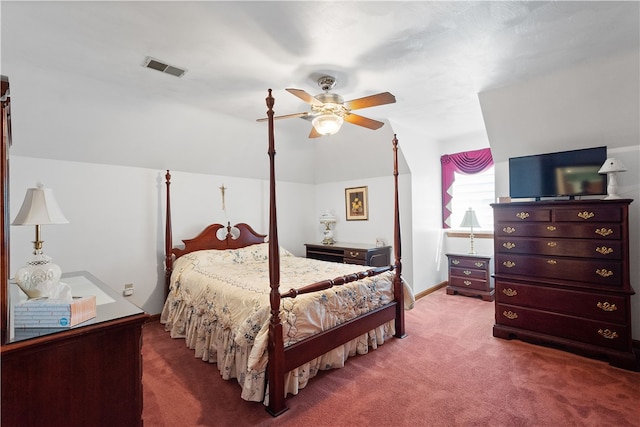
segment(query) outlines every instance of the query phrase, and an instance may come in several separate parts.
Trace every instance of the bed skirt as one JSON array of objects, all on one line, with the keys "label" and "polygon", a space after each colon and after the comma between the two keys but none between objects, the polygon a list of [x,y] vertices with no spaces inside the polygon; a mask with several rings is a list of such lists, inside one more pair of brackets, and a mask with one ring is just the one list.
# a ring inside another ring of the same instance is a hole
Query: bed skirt
[{"label": "bed skirt", "polygon": [[[171,293],[165,303],[160,320],[173,339],[185,339],[186,346],[194,351],[196,357],[210,363],[216,363],[221,376],[226,380],[236,378],[242,389],[241,396],[243,400],[268,403],[268,397],[266,377],[266,368],[267,356],[265,351],[263,362],[251,368],[249,358],[252,348],[252,343],[243,342],[243,338],[235,336],[235,332],[218,319],[207,316],[205,310],[189,305],[183,300],[174,300]],[[285,393],[295,395],[321,370],[342,368],[348,357],[358,354],[366,354],[370,349],[375,349],[395,334],[395,322],[390,321],[351,341],[334,349],[287,373],[285,380]]]}]

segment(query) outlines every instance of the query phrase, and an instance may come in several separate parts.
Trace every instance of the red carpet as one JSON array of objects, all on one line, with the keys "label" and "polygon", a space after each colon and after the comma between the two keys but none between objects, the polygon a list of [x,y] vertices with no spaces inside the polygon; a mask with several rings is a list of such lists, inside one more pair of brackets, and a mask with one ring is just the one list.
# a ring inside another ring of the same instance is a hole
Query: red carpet
[{"label": "red carpet", "polygon": [[349,358],[345,368],[324,372],[315,378],[298,395],[287,398],[288,411],[274,420],[261,404],[243,401],[240,397],[240,388],[236,381],[222,381],[215,367],[195,358],[182,340],[171,339],[158,322],[145,325],[143,335],[144,426],[300,426],[304,425],[323,426],[418,426],[640,426],[640,374],[612,367],[605,363],[558,350],[515,341],[502,340],[492,336],[494,305],[475,298],[447,296],[442,289],[419,300],[406,317],[408,337],[402,340],[393,339],[366,355]]}]

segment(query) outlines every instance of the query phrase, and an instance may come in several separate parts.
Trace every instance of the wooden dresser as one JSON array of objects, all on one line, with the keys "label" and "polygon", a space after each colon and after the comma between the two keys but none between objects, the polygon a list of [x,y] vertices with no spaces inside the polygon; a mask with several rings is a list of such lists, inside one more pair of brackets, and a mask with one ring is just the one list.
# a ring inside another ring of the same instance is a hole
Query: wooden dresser
[{"label": "wooden dresser", "polygon": [[446,254],[448,258],[448,283],[446,290],[448,295],[458,294],[468,296],[480,296],[485,301],[494,301],[494,290],[492,274],[492,261],[491,257],[472,254],[463,255],[453,254]]},{"label": "wooden dresser", "polygon": [[391,246],[377,247],[373,245],[358,244],[352,243],[337,243],[333,245],[313,244],[305,244],[306,248],[306,257],[325,261],[354,264],[378,267],[381,266],[386,266],[391,264],[390,253]]},{"label": "wooden dresser", "polygon": [[629,262],[628,207],[632,199],[606,200],[529,202],[494,204],[495,284],[496,291],[494,337],[516,338],[535,343],[547,344],[593,357],[602,358],[621,368],[638,370],[638,362],[632,348],[630,296],[634,294],[630,283]]},{"label": "wooden dresser", "polygon": [[2,407],[1,422],[2,426],[142,426],[142,377],[141,342],[142,324],[147,320],[148,315],[90,274],[85,272],[63,274],[61,281],[70,285],[74,294],[74,284],[84,289],[94,286],[98,289],[90,294],[97,295],[97,317],[73,328],[58,331],[33,329],[16,330],[14,339],[1,347],[1,401]]}]

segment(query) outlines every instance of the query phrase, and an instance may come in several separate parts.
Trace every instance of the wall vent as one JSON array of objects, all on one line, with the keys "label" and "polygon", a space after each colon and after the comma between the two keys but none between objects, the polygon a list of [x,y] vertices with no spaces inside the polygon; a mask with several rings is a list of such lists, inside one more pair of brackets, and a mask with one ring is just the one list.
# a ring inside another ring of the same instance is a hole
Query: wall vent
[{"label": "wall vent", "polygon": [[182,77],[186,72],[188,70],[177,67],[169,65],[161,61],[151,57],[146,57],[143,66],[149,68],[165,73],[178,77]]}]

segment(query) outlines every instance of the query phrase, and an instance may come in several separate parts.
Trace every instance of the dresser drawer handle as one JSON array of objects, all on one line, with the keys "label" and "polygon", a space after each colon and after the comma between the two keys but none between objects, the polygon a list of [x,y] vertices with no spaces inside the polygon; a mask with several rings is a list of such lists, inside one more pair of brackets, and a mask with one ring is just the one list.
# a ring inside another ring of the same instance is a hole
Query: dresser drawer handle
[{"label": "dresser drawer handle", "polygon": [[472,272],[469,270],[464,270],[463,273],[468,276],[471,275]]},{"label": "dresser drawer handle", "polygon": [[553,226],[549,225],[551,226],[548,226],[545,228],[549,231],[556,231],[557,229],[557,227]]},{"label": "dresser drawer handle", "polygon": [[505,242],[504,244],[503,242],[503,247],[510,250],[516,247],[516,244],[511,242]]},{"label": "dresser drawer handle", "polygon": [[547,246],[552,247],[552,248],[557,246],[557,242],[549,242],[548,241]]},{"label": "dresser drawer handle", "polygon": [[603,255],[607,255],[612,253],[614,252],[613,248],[602,246],[603,247],[598,247],[594,250],[597,252]]},{"label": "dresser drawer handle", "polygon": [[474,265],[479,268],[480,268],[484,267],[484,263],[482,262],[475,262],[475,264]]},{"label": "dresser drawer handle", "polygon": [[557,261],[552,259],[548,260],[547,259],[547,263],[550,265],[556,265],[557,263]]},{"label": "dresser drawer handle", "polygon": [[599,334],[603,337],[611,340],[619,337],[619,335],[617,333],[617,332],[609,330],[610,329],[599,329],[598,331],[598,335]]},{"label": "dresser drawer handle", "polygon": [[503,230],[505,233],[510,234],[514,233],[516,230],[515,228],[508,226],[509,227],[504,227]]},{"label": "dresser drawer handle", "polygon": [[601,236],[605,237],[610,235],[613,234],[613,230],[612,229],[608,229],[603,227],[595,230],[595,233]]},{"label": "dresser drawer handle", "polygon": [[608,302],[598,302],[597,305],[597,307],[604,311],[609,312],[615,311],[618,309],[617,308],[616,304],[612,304]]},{"label": "dresser drawer handle", "polygon": [[464,280],[466,281],[463,281],[464,285],[469,286],[473,283],[472,282],[468,280]]},{"label": "dresser drawer handle", "polygon": [[577,216],[582,219],[587,220],[592,218],[596,215],[592,212],[583,211],[578,213]]},{"label": "dresser drawer handle", "polygon": [[615,274],[611,271],[606,269],[597,269],[595,273],[604,278],[609,277],[614,275]]},{"label": "dresser drawer handle", "polygon": [[526,212],[520,212],[516,214],[516,218],[517,217],[522,220],[524,220],[530,216],[530,214]]},{"label": "dresser drawer handle", "polygon": [[518,317],[517,313],[513,312],[509,310],[510,311],[504,311],[502,315],[511,320],[517,319]]},{"label": "dresser drawer handle", "polygon": [[507,289],[503,289],[502,291],[506,296],[511,297],[517,296],[517,291],[513,289],[509,288],[505,288]]},{"label": "dresser drawer handle", "polygon": [[504,261],[503,264],[505,267],[510,268],[515,267],[515,262],[511,261]]},{"label": "dresser drawer handle", "polygon": [[461,264],[460,263],[460,261],[458,259],[454,259],[450,262],[455,265]]},{"label": "dresser drawer handle", "polygon": [[359,256],[359,252],[354,252],[350,251],[350,256],[354,258],[355,258]]}]

